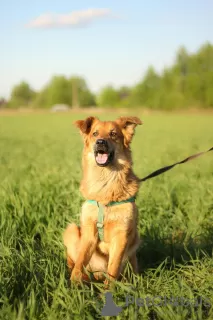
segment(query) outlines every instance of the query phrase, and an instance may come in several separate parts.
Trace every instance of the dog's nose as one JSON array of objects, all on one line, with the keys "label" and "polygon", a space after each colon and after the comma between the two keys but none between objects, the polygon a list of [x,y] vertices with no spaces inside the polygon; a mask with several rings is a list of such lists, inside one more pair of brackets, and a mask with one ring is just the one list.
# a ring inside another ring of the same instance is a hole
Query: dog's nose
[{"label": "dog's nose", "polygon": [[97,139],[96,144],[99,145],[105,145],[106,144],[106,140],[102,139]]}]

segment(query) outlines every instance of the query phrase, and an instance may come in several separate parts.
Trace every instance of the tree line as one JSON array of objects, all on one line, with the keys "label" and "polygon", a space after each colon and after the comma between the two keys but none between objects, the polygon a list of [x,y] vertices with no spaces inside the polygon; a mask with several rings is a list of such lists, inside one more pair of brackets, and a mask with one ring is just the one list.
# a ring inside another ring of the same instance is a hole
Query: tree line
[{"label": "tree line", "polygon": [[89,89],[84,79],[80,77],[76,77],[54,76],[47,85],[38,92],[34,91],[28,83],[23,82],[15,86],[12,90],[10,98],[5,104],[9,108],[27,107],[36,108],[50,108],[54,105],[59,104],[65,104],[71,107],[92,107],[90,106],[117,108],[145,107],[153,109],[172,109],[192,107],[209,108],[213,108],[213,45],[206,43],[194,53],[189,53],[185,47],[181,47],[177,52],[172,66],[166,67],[161,73],[157,73],[152,65],[148,68],[143,78],[134,86],[130,87],[126,86],[116,89],[112,86],[106,86],[96,95]]}]

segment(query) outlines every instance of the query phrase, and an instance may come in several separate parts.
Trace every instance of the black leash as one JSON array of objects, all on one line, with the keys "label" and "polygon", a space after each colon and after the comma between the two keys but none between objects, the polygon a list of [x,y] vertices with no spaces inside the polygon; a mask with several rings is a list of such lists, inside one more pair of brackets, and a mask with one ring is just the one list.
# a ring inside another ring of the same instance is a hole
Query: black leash
[{"label": "black leash", "polygon": [[176,165],[185,163],[194,159],[204,154],[210,152],[208,151],[213,151],[213,147],[209,149],[209,150],[192,155],[183,160],[179,162],[177,162],[171,165],[163,167],[153,172],[145,177],[141,179],[140,178],[140,182],[142,182],[157,176],[171,169],[176,166]]}]

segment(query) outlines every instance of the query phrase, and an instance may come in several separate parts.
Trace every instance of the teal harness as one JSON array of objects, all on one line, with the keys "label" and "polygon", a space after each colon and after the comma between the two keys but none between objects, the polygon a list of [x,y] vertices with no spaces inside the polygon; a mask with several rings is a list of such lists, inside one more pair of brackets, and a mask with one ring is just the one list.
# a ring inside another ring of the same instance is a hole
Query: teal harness
[{"label": "teal harness", "polygon": [[[104,205],[94,200],[87,200],[87,202],[97,206],[98,208],[98,217],[96,227],[97,225],[99,239],[102,241],[104,240],[104,227],[103,229],[104,224]],[[107,207],[113,206],[130,202],[134,202],[135,201],[135,197],[131,197],[131,198],[119,202],[113,201],[105,205]]]}]

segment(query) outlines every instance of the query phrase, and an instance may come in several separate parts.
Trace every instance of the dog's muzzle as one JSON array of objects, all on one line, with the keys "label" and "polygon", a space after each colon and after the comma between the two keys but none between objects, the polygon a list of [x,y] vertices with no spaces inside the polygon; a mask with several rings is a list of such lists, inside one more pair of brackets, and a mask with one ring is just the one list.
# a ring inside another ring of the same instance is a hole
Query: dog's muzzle
[{"label": "dog's muzzle", "polygon": [[102,166],[106,166],[113,160],[114,156],[114,152],[109,150],[108,142],[106,140],[102,139],[98,139],[95,144],[94,148],[94,152],[95,158],[97,165]]}]

